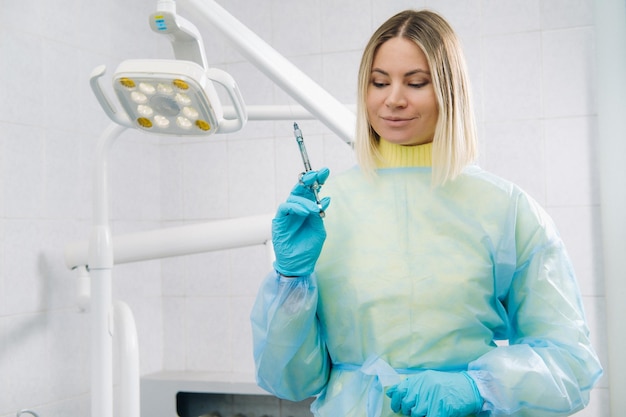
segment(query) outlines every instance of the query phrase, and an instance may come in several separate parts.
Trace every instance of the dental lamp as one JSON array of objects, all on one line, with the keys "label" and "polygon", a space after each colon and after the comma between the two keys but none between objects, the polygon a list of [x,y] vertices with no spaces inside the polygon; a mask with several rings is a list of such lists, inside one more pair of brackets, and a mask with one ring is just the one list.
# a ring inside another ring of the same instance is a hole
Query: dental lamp
[{"label": "dental lamp", "polygon": [[[176,60],[152,59],[142,59],[126,60],[119,64],[113,76],[113,88],[124,112],[120,112],[111,103],[99,85],[99,80],[107,69],[103,66],[96,67],[90,77],[91,88],[106,114],[119,125],[153,133],[182,136],[206,136],[215,133],[230,133],[241,129],[248,120],[247,112],[243,99],[235,81],[227,72],[214,68],[209,68],[206,61],[202,39],[196,27],[189,21],[176,14],[174,1],[159,1],[157,11],[150,16],[149,23],[154,32],[168,36],[171,42]],[[234,118],[226,119],[214,82],[223,86],[231,102],[235,113]]]},{"label": "dental lamp", "polygon": [[[122,61],[113,75],[113,89],[121,105],[121,110],[113,105],[101,88],[99,81],[107,69],[103,65],[94,69],[90,78],[90,85],[99,103],[112,122],[104,131],[98,141],[94,171],[93,222],[88,247],[88,262],[77,267],[84,295],[89,290],[90,310],[92,327],[91,340],[91,417],[113,417],[113,337],[114,333],[120,350],[120,407],[124,416],[140,417],[139,368],[136,325],[130,308],[122,301],[112,302],[112,269],[114,265],[114,250],[110,223],[108,194],[108,156],[114,141],[129,127],[157,134],[202,137],[217,133],[227,133],[240,130],[247,121],[247,111],[236,83],[226,72],[208,67],[200,34],[192,23],[176,15],[174,0],[158,0],[157,11],[150,16],[150,25],[154,32],[168,36],[174,50],[175,60],[150,59]],[[234,109],[234,116],[225,117],[214,83],[224,86]]]}]

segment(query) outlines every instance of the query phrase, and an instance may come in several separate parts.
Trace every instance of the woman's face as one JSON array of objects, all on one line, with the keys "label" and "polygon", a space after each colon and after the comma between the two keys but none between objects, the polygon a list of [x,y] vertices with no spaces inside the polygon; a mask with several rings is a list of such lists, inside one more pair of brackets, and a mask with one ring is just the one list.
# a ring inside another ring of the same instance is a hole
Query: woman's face
[{"label": "woman's face", "polygon": [[366,100],[367,112],[371,126],[381,137],[390,142],[402,145],[417,145],[432,142],[438,117],[438,108],[429,66],[425,54],[414,42],[401,37],[395,37],[382,44],[378,49],[374,57]]}]

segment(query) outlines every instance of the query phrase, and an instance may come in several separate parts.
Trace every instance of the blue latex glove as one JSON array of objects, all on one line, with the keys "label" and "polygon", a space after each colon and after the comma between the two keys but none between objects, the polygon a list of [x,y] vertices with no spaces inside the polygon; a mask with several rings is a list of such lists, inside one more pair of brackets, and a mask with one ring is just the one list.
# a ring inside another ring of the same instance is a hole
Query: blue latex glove
[{"label": "blue latex glove", "polygon": [[401,411],[403,415],[415,417],[463,417],[472,415],[482,411],[483,400],[472,378],[465,372],[442,372],[429,370],[408,377],[402,382],[389,388],[386,393],[391,399],[391,408],[396,413]]},{"label": "blue latex glove", "polygon": [[[286,202],[279,206],[275,217],[272,222],[272,238],[276,259],[273,266],[280,275],[291,277],[308,275],[312,273],[326,237],[326,233],[320,213],[320,209],[315,202],[315,196],[312,189],[316,182],[319,190],[329,176],[329,171],[326,167],[316,171],[310,171],[305,173],[292,191]],[[325,211],[331,201],[327,196],[320,201],[323,210]]]}]

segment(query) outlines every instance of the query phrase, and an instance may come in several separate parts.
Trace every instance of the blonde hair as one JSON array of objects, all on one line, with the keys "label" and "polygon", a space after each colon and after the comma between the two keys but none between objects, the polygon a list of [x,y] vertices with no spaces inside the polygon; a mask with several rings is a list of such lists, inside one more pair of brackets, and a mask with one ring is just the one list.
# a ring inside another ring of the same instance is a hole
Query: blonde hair
[{"label": "blonde hair", "polygon": [[358,76],[358,94],[356,138],[355,149],[358,162],[362,169],[369,173],[375,173],[378,150],[379,135],[373,130],[367,115],[366,100],[374,57],[381,45],[390,39],[400,37],[413,41],[422,49],[427,59],[438,104],[439,114],[433,141],[432,159],[433,163],[433,184],[442,185],[458,176],[467,165],[475,161],[477,154],[477,142],[466,66],[460,43],[450,25],[438,14],[428,11],[405,10],[390,18],[377,29],[370,39],[363,53]]}]

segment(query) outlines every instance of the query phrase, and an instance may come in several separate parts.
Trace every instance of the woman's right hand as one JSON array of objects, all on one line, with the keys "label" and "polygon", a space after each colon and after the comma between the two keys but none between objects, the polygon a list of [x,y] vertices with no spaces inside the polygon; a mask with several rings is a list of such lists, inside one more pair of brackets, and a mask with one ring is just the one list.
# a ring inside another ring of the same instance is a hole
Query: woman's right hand
[{"label": "woman's right hand", "polygon": [[[312,190],[313,186],[321,187],[329,176],[329,171],[326,167],[316,171],[311,171],[304,173],[298,184],[294,187],[286,202],[279,206],[275,217],[272,222],[272,239],[276,260],[273,266],[279,274],[288,277],[294,277],[310,275],[313,271],[326,237],[326,233],[318,205],[315,200],[315,196]],[[330,197],[321,199],[321,208],[324,212],[330,204]]]}]

